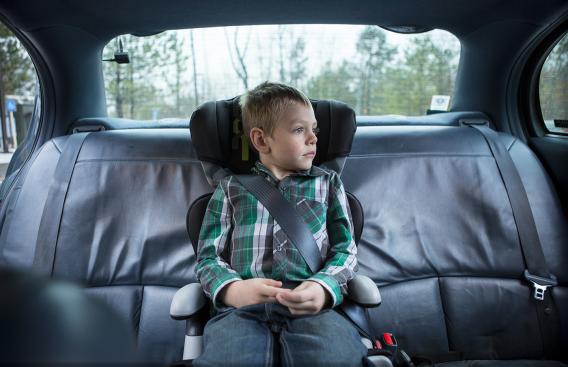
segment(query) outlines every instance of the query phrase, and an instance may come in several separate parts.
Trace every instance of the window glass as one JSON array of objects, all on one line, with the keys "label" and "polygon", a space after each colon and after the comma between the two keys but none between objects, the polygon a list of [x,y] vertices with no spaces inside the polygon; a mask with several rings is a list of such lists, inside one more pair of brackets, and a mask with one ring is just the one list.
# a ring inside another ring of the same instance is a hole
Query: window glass
[{"label": "window glass", "polygon": [[266,80],[284,82],[299,88],[311,98],[319,99],[328,98],[344,101],[353,107],[359,115],[402,114],[407,115],[424,115],[430,110],[449,110],[461,45],[456,37],[445,31],[437,30],[415,35],[404,35],[388,31],[376,26],[332,25],[273,25],[211,28],[171,31],[148,37],[122,36],[110,42],[104,50],[103,59],[112,60],[116,52],[128,52],[130,63],[104,62],[108,112],[110,116],[140,119],[158,119],[172,117],[188,117],[197,106],[205,101],[233,97]]},{"label": "window glass", "polygon": [[539,90],[539,95],[542,113],[546,128],[550,132],[568,134],[568,35],[566,34],[554,48],[547,58],[543,66],[540,77]]},{"label": "window glass", "polygon": [[17,38],[5,25],[0,22],[0,152],[0,182],[4,180],[9,163],[15,151],[24,141],[29,132],[34,130],[31,124],[34,110],[35,96],[39,89],[37,75],[32,62],[27,52]]}]

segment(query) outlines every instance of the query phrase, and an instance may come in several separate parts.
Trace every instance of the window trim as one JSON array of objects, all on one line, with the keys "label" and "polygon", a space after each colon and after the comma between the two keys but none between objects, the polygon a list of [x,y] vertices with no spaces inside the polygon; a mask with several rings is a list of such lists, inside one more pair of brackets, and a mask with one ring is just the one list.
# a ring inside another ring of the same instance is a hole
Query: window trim
[{"label": "window trim", "polygon": [[[8,166],[4,182],[8,183],[8,186],[1,185],[0,196],[0,202],[4,201],[5,197],[17,180],[22,171],[21,168],[27,164],[35,152],[47,138],[53,129],[53,124],[55,113],[54,105],[50,107],[48,101],[53,99],[54,93],[54,88],[50,72],[45,61],[30,39],[2,14],[0,14],[0,20],[14,35],[18,39],[30,58],[36,72],[38,83],[37,90],[38,92],[35,97],[36,102],[34,106],[33,119],[28,131],[36,131],[33,136],[28,134],[16,150]],[[49,121],[52,121],[50,131],[45,131]],[[19,164],[14,164],[14,157],[19,158]],[[18,152],[23,152],[24,156],[18,157]],[[16,175],[8,182],[8,179],[12,174]],[[37,110],[39,103],[39,112]]]},{"label": "window trim", "polygon": [[568,13],[566,13],[557,21],[552,24],[553,29],[551,30],[541,38],[539,44],[532,52],[526,63],[520,79],[519,92],[517,101],[519,114],[523,122],[523,126],[528,132],[530,136],[542,137],[544,136],[568,139],[568,133],[552,132],[547,129],[543,117],[540,100],[540,78],[542,69],[548,57],[554,48],[564,36],[568,35]]}]

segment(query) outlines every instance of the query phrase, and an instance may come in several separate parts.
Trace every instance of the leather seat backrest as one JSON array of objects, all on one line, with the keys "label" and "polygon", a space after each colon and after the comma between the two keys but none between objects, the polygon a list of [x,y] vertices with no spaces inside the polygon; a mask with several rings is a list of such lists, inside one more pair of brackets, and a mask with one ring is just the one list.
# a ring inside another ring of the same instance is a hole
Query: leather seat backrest
[{"label": "leather seat backrest", "polygon": [[[345,186],[361,200],[365,215],[365,225],[359,247],[360,272],[372,278],[380,286],[383,302],[380,308],[371,312],[377,330],[395,330],[400,344],[406,347],[411,355],[447,356],[453,354],[465,359],[538,359],[543,357],[542,342],[531,286],[522,278],[525,267],[516,226],[509,200],[494,158],[482,135],[474,129],[465,127],[369,126],[359,128],[342,176]],[[501,133],[500,139],[509,151],[526,190],[548,266],[560,283],[552,290],[560,315],[563,338],[561,345],[568,345],[568,228],[557,197],[543,167],[527,146],[510,136]]]},{"label": "leather seat backrest", "polygon": [[[168,313],[170,302],[177,289],[194,280],[195,257],[186,232],[185,215],[193,199],[212,191],[192,148],[189,129],[178,129],[117,130],[91,133],[86,139],[75,163],[58,230],[53,276],[82,284],[86,293],[109,304],[122,319],[127,321],[135,332],[138,346],[148,363],[170,362],[179,359],[182,353],[184,329],[182,323],[171,320]],[[2,228],[0,246],[0,261],[2,265],[29,271],[32,265],[38,231],[52,177],[68,137],[64,136],[48,141],[26,166],[27,173],[13,187],[4,206],[6,213]]]}]

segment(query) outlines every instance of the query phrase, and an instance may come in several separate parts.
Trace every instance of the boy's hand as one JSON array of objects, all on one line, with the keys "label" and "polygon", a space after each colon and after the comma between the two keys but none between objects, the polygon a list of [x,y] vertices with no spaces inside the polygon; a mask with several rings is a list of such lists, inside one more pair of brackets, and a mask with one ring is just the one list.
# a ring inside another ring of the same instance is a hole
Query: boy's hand
[{"label": "boy's hand", "polygon": [[293,291],[285,293],[284,292],[276,294],[276,300],[281,304],[287,307],[292,315],[297,315],[316,314],[321,311],[321,309],[331,301],[331,297],[327,291],[321,285],[316,282],[310,281],[304,281],[297,287]]},{"label": "boy's hand", "polygon": [[239,308],[251,305],[265,303],[276,302],[276,295],[280,293],[290,292],[290,290],[281,288],[283,282],[270,279],[258,278],[254,278],[252,279],[236,281],[229,284],[226,288],[221,291],[220,299],[225,305]]}]

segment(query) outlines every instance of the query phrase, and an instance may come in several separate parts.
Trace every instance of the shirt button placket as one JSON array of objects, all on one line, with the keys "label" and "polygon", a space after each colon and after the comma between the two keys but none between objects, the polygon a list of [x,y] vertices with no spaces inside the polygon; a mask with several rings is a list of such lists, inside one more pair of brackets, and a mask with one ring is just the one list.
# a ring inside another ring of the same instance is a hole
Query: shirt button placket
[{"label": "shirt button placket", "polygon": [[284,183],[280,186],[280,190],[284,196],[288,199],[289,199],[289,186],[287,182],[285,183]]}]

